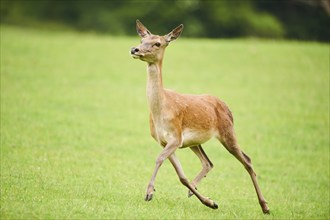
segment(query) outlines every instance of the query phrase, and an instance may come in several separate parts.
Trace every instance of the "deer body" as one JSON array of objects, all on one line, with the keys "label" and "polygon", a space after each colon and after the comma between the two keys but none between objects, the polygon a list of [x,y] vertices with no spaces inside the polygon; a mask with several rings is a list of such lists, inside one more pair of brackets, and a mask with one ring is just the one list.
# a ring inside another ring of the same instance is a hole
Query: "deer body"
[{"label": "deer body", "polygon": [[[253,170],[250,158],[240,150],[235,137],[233,126],[233,118],[229,109],[225,103],[214,96],[206,95],[195,95],[181,94],[163,88],[162,75],[162,64],[164,52],[169,43],[179,37],[183,29],[183,25],[178,26],[168,34],[163,36],[153,35],[150,32],[142,23],[137,20],[137,32],[141,36],[142,40],[140,45],[131,49],[132,56],[148,63],[147,70],[148,75],[147,86],[147,95],[150,114],[150,126],[151,136],[164,148],[156,160],[156,166],[147,188],[145,200],[149,201],[152,199],[154,191],[154,184],[157,173],[164,160],[169,159],[176,171],[182,184],[189,188],[188,195],[190,196],[195,195],[202,203],[211,208],[215,209],[219,207],[215,202],[199,193],[196,188],[197,185],[201,180],[211,169],[214,166],[205,153],[201,145],[213,137],[217,138],[226,148],[233,155],[242,163],[250,175],[254,186],[262,209],[264,213],[269,213],[269,209],[265,200],[258,186],[256,176]],[[197,156],[200,160],[202,164],[202,169],[192,182],[189,182],[185,176],[181,165],[175,154],[175,149],[189,147]]]},{"label": "deer body", "polygon": [[[220,137],[219,128],[223,126],[230,126],[232,123],[231,113],[225,104],[216,98],[208,95],[187,95],[179,94],[169,90],[164,90],[164,95],[161,103],[157,102],[155,104],[150,106],[150,128],[154,138],[164,146],[173,136],[180,140],[179,148],[195,146],[204,143],[213,137]],[[220,108],[226,111],[219,111]],[[149,101],[150,103],[154,103],[153,101]]]}]

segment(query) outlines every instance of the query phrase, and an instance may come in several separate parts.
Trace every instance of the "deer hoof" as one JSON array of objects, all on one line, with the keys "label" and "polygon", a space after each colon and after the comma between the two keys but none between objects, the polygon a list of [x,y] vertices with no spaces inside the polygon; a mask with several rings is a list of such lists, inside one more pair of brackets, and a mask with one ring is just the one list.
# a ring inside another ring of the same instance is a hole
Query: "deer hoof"
[{"label": "deer hoof", "polygon": [[218,209],[218,204],[215,202],[213,202],[213,206],[210,208],[214,209]]},{"label": "deer hoof", "polygon": [[214,209],[218,209],[218,204],[212,200],[210,199],[209,199],[204,202],[202,203],[205,205],[210,208]]},{"label": "deer hoof", "polygon": [[206,206],[208,206],[210,208],[214,209],[218,209],[218,204],[216,202],[212,201],[212,204],[206,204]]},{"label": "deer hoof", "polygon": [[268,202],[264,201],[260,203],[262,210],[264,214],[270,214],[270,210],[268,206],[267,207],[267,203]]},{"label": "deer hoof", "polygon": [[148,186],[145,198],[145,201],[149,201],[152,200],[153,196],[153,193],[156,191],[154,187],[152,186]]},{"label": "deer hoof", "polygon": [[263,213],[269,215],[270,214],[270,210],[267,206],[262,208]]},{"label": "deer hoof", "polygon": [[263,210],[263,213],[266,215],[270,215],[270,210],[269,209],[267,210]]},{"label": "deer hoof", "polygon": [[152,200],[153,196],[153,194],[146,194],[145,199],[145,201],[149,201]]}]

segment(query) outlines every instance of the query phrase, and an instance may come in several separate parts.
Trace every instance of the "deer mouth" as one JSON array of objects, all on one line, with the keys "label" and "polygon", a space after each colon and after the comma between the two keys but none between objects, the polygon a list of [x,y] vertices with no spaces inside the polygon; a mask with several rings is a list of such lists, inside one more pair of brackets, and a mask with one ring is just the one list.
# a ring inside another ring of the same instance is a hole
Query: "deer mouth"
[{"label": "deer mouth", "polygon": [[141,57],[141,55],[135,54],[131,54],[131,56],[135,59],[137,59]]},{"label": "deer mouth", "polygon": [[131,56],[135,59],[139,59],[143,58],[145,54],[138,53],[134,52],[132,53],[131,51]]}]

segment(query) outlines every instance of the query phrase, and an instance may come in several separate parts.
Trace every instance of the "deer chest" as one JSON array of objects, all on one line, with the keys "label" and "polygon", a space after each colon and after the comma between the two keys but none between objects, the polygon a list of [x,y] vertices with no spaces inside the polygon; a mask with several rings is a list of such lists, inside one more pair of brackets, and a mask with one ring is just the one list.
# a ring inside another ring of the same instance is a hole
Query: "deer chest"
[{"label": "deer chest", "polygon": [[163,146],[171,140],[174,139],[181,139],[181,135],[178,131],[181,129],[177,127],[179,126],[179,123],[175,122],[175,120],[178,120],[173,117],[164,117],[166,116],[160,117],[153,117],[151,114],[150,123],[150,127],[152,136]]}]

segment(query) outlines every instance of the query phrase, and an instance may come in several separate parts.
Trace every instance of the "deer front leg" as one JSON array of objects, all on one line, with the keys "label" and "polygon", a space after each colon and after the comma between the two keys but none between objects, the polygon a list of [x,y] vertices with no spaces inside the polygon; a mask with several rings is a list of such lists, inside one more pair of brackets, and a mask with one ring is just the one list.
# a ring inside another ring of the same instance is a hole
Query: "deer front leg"
[{"label": "deer front leg", "polygon": [[145,201],[149,201],[152,199],[154,191],[155,191],[154,186],[155,179],[158,171],[163,162],[179,147],[180,143],[179,141],[170,141],[172,142],[168,142],[167,144],[156,160],[156,165],[150,181],[148,185],[145,197]]}]

